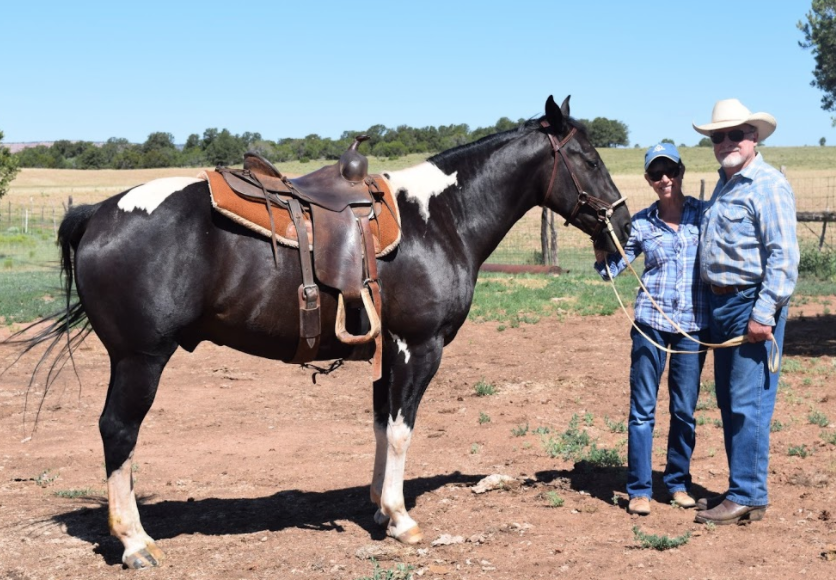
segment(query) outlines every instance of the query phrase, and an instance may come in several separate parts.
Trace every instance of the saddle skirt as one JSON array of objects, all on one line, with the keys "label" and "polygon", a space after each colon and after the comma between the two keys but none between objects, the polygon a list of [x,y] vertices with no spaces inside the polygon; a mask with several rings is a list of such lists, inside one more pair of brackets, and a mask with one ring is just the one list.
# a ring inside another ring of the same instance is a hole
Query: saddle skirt
[{"label": "saddle skirt", "polygon": [[[219,171],[201,172],[198,177],[206,180],[209,186],[211,201],[213,208],[235,222],[269,239],[271,235],[270,219],[263,201],[245,199],[234,192]],[[392,252],[400,242],[401,234],[399,209],[388,182],[383,175],[370,175],[383,194],[382,200],[374,203],[372,209],[374,215],[370,215],[369,223],[373,238],[376,257],[380,258]],[[274,222],[276,242],[287,247],[299,249],[298,233],[287,210],[276,207],[271,207]],[[309,248],[313,251],[313,239],[310,207],[303,206]]]}]

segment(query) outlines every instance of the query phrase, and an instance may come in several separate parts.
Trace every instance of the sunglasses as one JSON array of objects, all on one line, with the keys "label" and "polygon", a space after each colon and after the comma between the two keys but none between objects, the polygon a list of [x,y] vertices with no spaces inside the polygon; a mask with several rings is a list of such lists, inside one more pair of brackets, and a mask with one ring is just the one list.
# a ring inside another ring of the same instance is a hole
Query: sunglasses
[{"label": "sunglasses", "polygon": [[652,181],[657,182],[662,179],[663,175],[668,177],[672,179],[678,178],[682,170],[678,164],[674,166],[670,166],[660,169],[647,171],[647,175]]},{"label": "sunglasses", "polygon": [[713,144],[721,144],[724,140],[727,135],[731,142],[738,143],[745,139],[745,135],[753,133],[752,131],[745,131],[740,129],[737,129],[726,132],[722,131],[714,131],[710,137]]}]

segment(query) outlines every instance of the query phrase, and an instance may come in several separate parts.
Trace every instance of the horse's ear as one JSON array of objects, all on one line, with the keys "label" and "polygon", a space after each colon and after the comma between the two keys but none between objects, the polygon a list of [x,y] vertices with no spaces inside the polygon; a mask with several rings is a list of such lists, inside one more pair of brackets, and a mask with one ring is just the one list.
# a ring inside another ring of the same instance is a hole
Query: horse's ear
[{"label": "horse's ear", "polygon": [[560,133],[564,127],[565,119],[564,113],[554,100],[551,94],[546,101],[545,108],[546,118],[551,126],[555,129],[556,132]]},{"label": "horse's ear", "polygon": [[569,103],[571,95],[567,95],[560,107],[561,111],[565,117],[569,117],[570,115],[570,110]]}]

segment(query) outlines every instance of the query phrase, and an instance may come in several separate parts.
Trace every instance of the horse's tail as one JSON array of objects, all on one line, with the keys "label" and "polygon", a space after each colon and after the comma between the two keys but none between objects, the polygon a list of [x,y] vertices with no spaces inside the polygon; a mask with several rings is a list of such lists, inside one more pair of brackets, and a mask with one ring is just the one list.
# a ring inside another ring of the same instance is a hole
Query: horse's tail
[{"label": "horse's tail", "polygon": [[74,294],[74,256],[89,221],[101,204],[76,206],[70,209],[62,221],[58,230],[58,243],[61,252],[60,271],[63,278],[63,290],[65,305],[63,309],[14,333],[0,344],[14,345],[23,348],[15,360],[2,372],[0,376],[25,355],[40,345],[46,346],[31,375],[24,408],[24,422],[28,400],[28,395],[41,368],[47,366],[47,374],[44,384],[44,390],[36,416],[36,421],[49,389],[69,360],[74,366],[73,353],[92,331],[83,305]]}]

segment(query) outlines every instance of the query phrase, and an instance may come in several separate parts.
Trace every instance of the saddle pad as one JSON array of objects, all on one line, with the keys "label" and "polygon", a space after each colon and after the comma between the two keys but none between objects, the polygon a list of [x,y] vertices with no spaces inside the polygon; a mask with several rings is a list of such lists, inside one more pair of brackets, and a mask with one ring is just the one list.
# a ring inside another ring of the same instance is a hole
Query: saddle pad
[{"label": "saddle pad", "polygon": [[[229,186],[218,171],[201,172],[198,177],[208,181],[212,206],[220,213],[249,229],[269,239],[271,235],[270,222],[266,206],[263,202],[250,201],[238,196]],[[381,175],[371,175],[384,195],[385,203],[375,202],[374,207],[376,218],[370,220],[370,226],[374,239],[376,257],[383,257],[395,249],[401,238],[400,219],[398,207],[387,180]],[[288,212],[284,209],[271,206],[277,242],[287,247],[298,248],[297,232]],[[309,209],[305,210],[305,218],[310,247],[313,247]]]}]

